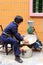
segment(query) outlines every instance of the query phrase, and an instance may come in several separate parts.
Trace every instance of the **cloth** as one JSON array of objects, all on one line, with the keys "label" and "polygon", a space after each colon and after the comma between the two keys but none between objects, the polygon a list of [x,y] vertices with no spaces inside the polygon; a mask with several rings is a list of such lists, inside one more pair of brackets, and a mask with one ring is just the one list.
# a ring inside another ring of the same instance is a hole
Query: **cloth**
[{"label": "cloth", "polygon": [[[19,55],[20,54],[20,50],[19,50],[19,42],[18,41],[22,41],[23,40],[23,37],[18,33],[18,26],[17,23],[14,22],[12,22],[4,29],[4,31],[2,32],[1,39],[4,44],[7,44],[9,43],[13,45],[13,48],[15,55]],[[10,36],[5,35],[8,34],[9,35],[15,36],[15,38],[12,37]],[[6,34],[2,33],[5,32]],[[17,40],[19,40],[17,41]],[[15,39],[16,38],[16,39]]]}]

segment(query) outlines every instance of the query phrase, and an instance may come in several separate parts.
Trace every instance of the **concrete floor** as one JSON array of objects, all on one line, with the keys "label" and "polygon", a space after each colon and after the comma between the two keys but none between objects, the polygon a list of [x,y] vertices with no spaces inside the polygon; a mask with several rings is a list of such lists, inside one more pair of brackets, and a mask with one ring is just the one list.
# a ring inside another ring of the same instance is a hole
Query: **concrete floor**
[{"label": "concrete floor", "polygon": [[33,52],[33,56],[29,58],[22,58],[24,62],[23,63],[19,63],[15,61],[15,58],[13,53],[9,53],[9,55],[7,55],[4,53],[0,52],[0,65],[43,65],[43,50],[40,52]]}]

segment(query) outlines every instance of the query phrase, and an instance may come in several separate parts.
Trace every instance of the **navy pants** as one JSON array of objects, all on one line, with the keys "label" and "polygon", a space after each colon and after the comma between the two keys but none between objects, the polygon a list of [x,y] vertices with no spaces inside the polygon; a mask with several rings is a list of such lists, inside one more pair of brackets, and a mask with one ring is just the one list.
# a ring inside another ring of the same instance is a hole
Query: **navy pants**
[{"label": "navy pants", "polygon": [[4,44],[8,44],[9,43],[13,45],[13,49],[15,56],[20,55],[20,50],[19,46],[20,44],[16,39],[11,37],[7,37],[4,41]]}]

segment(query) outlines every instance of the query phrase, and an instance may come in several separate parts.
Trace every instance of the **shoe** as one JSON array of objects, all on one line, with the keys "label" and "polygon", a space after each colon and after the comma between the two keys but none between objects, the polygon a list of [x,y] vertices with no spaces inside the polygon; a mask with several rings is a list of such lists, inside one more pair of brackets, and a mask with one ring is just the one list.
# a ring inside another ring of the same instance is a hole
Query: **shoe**
[{"label": "shoe", "polygon": [[20,56],[16,56],[15,59],[17,62],[22,63],[24,62],[22,61],[24,60],[20,59]]}]

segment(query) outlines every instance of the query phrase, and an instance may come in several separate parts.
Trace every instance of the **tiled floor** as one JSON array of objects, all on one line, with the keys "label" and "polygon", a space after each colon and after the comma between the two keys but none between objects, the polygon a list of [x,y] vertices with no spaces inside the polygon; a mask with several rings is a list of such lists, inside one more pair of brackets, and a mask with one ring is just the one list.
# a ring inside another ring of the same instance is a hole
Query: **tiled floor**
[{"label": "tiled floor", "polygon": [[7,55],[4,53],[0,52],[0,65],[43,65],[43,49],[42,52],[33,52],[33,56],[29,58],[22,58],[24,62],[21,64],[15,61],[15,58],[13,53],[11,54],[10,52],[9,55]]}]

